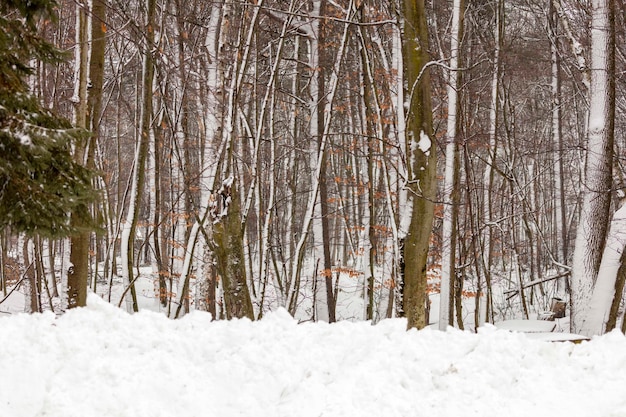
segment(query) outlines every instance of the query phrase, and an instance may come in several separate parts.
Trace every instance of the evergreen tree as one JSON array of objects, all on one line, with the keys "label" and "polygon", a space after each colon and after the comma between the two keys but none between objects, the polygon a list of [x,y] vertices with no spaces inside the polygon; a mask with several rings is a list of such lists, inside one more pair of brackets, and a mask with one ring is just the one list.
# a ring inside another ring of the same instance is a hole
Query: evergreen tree
[{"label": "evergreen tree", "polygon": [[64,56],[37,33],[36,23],[40,19],[53,17],[54,2],[47,0],[0,0],[0,230],[10,227],[14,231],[51,236],[66,236],[74,231],[70,223],[70,213],[77,213],[89,218],[87,204],[94,199],[95,193],[91,187],[91,172],[73,160],[71,153],[71,143],[87,133],[73,128],[69,122],[46,110],[30,92],[26,79],[34,70],[29,65],[32,61],[60,62]]}]

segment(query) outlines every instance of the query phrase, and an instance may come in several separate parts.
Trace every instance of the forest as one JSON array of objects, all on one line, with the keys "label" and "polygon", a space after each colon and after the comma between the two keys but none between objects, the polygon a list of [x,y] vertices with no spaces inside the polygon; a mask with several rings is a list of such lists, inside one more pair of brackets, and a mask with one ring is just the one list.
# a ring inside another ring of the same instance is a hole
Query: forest
[{"label": "forest", "polygon": [[209,311],[215,320],[247,317],[253,321],[282,306],[299,321],[379,320],[406,316],[409,329],[436,323],[469,329],[511,318],[536,319],[557,300],[566,302],[571,332],[593,335],[626,325],[622,295],[626,278],[626,229],[624,165],[626,38],[626,7],[621,0],[60,0],[1,0],[0,17],[0,312],[56,312],[85,305],[90,291],[130,312],[148,308],[176,319],[193,310]]}]

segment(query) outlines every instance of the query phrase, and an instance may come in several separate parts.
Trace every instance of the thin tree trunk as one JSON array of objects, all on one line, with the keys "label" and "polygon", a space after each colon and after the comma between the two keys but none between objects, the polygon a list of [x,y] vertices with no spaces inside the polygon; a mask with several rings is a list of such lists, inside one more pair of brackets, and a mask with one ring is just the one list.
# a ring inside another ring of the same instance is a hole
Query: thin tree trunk
[{"label": "thin tree trunk", "polygon": [[147,157],[152,117],[153,80],[154,76],[154,59],[152,55],[155,35],[154,30],[156,7],[156,0],[146,0],[146,44],[143,59],[141,113],[139,136],[139,142],[137,146],[134,166],[132,174],[132,185],[128,211],[122,234],[122,261],[124,286],[130,291],[130,297],[126,302],[128,311],[138,312],[137,297],[134,282],[135,240],[141,200],[144,191],[145,177],[145,164]]},{"label": "thin tree trunk", "polygon": [[[90,232],[84,230],[85,213],[73,212],[71,218],[72,225],[80,230],[70,238],[70,261],[72,268],[67,270],[67,282],[68,308],[81,307],[86,305],[89,270],[89,248]],[[88,129],[88,113],[87,90],[89,49],[88,20],[87,14],[88,10],[87,2],[83,0],[76,4],[76,43],[75,64],[74,117],[74,125],[83,129]],[[90,139],[84,138],[75,148],[74,159],[80,163],[88,164],[89,146]]]},{"label": "thin tree trunk", "polygon": [[620,265],[618,269],[617,274],[614,292],[614,296],[610,308],[608,318],[606,322],[606,327],[605,331],[608,332],[612,331],[616,326],[624,290],[626,283],[626,251],[623,251],[620,259]]},{"label": "thin tree trunk", "polygon": [[[567,264],[568,256],[567,209],[566,211],[565,192],[563,180],[564,176],[564,170],[563,161],[564,153],[562,133],[561,72],[561,67],[559,41],[558,17],[554,3],[555,0],[550,0],[548,13],[549,33],[551,42],[552,96],[552,139],[556,152],[554,152],[554,202],[556,242],[556,260],[563,265]],[[559,279],[557,283],[561,289],[567,289],[568,285],[562,285],[567,282],[567,279]]]},{"label": "thin tree trunk", "polygon": [[376,135],[374,127],[374,121],[379,119],[377,113],[374,109],[374,84],[371,76],[369,59],[366,47],[363,33],[364,29],[360,28],[361,50],[361,65],[363,69],[362,81],[363,107],[364,107],[362,124],[364,125],[367,138],[367,182],[368,186],[367,191],[367,210],[363,223],[367,230],[367,241],[362,245],[367,249],[367,253],[362,255],[366,258],[365,279],[366,311],[365,320],[373,320],[375,307],[374,304],[374,294],[375,270],[376,260],[375,256],[376,250],[375,208],[374,173],[375,158],[374,154],[377,149],[375,142]]},{"label": "thin tree trunk", "polygon": [[8,260],[7,239],[7,234],[6,230],[0,231],[0,289],[6,298],[7,292],[7,264]]},{"label": "thin tree trunk", "polygon": [[456,273],[456,245],[457,235],[456,230],[458,211],[458,186],[459,174],[458,141],[460,122],[460,103],[459,90],[461,85],[460,56],[459,52],[463,32],[464,4],[463,0],[454,0],[453,7],[450,58],[447,92],[448,100],[448,111],[446,141],[446,155],[445,176],[443,188],[443,215],[442,238],[442,269],[440,295],[439,329],[444,330],[453,323],[452,314],[453,299],[454,293],[452,283],[455,279]]},{"label": "thin tree trunk", "polygon": [[[215,178],[219,156],[214,154],[215,145],[220,135],[220,128],[222,124],[221,116],[223,105],[221,98],[222,88],[219,81],[220,67],[220,27],[222,19],[222,4],[218,2],[212,5],[205,43],[208,55],[207,76],[207,95],[206,100],[204,144],[200,169],[200,209],[202,213],[209,209],[204,206],[210,204]],[[217,274],[215,268],[213,250],[210,246],[210,239],[209,230],[205,230],[198,250],[202,259],[199,270],[198,278],[197,301],[197,308],[210,312],[212,316],[216,318],[217,309],[216,296]]]},{"label": "thin tree trunk", "polygon": [[[495,0],[495,48],[493,60],[493,68],[491,88],[491,101],[489,123],[489,144],[487,160],[483,177],[484,185],[482,215],[484,226],[481,233],[482,249],[482,266],[486,283],[490,288],[492,261],[492,220],[493,216],[492,207],[492,197],[494,177],[494,170],[498,148],[499,107],[499,97],[501,69],[501,50],[503,46],[504,38],[504,26],[505,22],[504,13],[504,4],[503,0]],[[477,297],[481,297],[481,286],[477,287]],[[483,317],[478,311],[478,317]],[[477,321],[482,323],[482,318]]]},{"label": "thin tree trunk", "polygon": [[27,303],[25,303],[25,311],[31,313],[40,312],[39,294],[38,290],[35,266],[35,261],[31,259],[31,238],[25,237],[23,241],[22,250],[22,254],[25,267],[25,275],[27,279],[28,287]]},{"label": "thin tree trunk", "polygon": [[161,239],[161,224],[162,220],[161,215],[164,206],[161,192],[162,188],[161,177],[161,172],[162,136],[160,132],[154,132],[153,153],[153,162],[154,166],[152,179],[153,187],[153,194],[152,198],[153,206],[152,214],[153,218],[153,230],[152,234],[154,253],[154,261],[156,266],[158,278],[158,292],[159,302],[162,307],[166,307],[168,299],[167,272],[163,257]]},{"label": "thin tree trunk", "polygon": [[49,266],[50,280],[50,285],[52,286],[51,297],[55,298],[59,297],[59,293],[58,288],[55,267],[55,250],[56,242],[52,240],[48,240],[48,244],[46,245],[48,262]]}]

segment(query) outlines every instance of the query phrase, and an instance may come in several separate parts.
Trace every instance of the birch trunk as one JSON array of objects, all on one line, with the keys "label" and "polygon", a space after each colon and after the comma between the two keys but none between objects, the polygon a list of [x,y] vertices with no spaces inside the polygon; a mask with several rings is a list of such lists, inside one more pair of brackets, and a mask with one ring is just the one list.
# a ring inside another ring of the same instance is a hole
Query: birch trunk
[{"label": "birch trunk", "polygon": [[459,53],[463,30],[464,0],[455,0],[453,4],[451,36],[450,59],[447,90],[448,102],[448,109],[446,143],[446,156],[445,175],[443,189],[442,261],[440,296],[439,329],[444,330],[453,323],[452,318],[452,307],[453,293],[451,283],[455,280],[456,240],[456,228],[458,212],[458,179],[459,175],[457,138],[459,134],[459,119],[458,115],[460,108],[459,90],[461,85],[461,74],[459,60]]},{"label": "birch trunk", "polygon": [[139,142],[137,146],[132,174],[132,180],[129,205],[126,220],[123,227],[121,243],[122,269],[122,276],[125,289],[124,293],[130,290],[130,297],[125,299],[127,311],[138,311],[137,297],[134,282],[135,278],[133,270],[134,264],[134,244],[141,200],[144,191],[145,177],[144,169],[148,150],[152,117],[153,80],[154,74],[154,59],[152,55],[154,46],[155,26],[156,0],[147,0],[146,31],[145,30],[146,42],[143,59],[141,115],[140,123]]},{"label": "birch trunk", "polygon": [[[406,148],[406,130],[404,86],[405,80],[401,28],[393,27],[393,71],[397,76],[396,83],[397,87],[395,97],[392,92],[392,101],[395,105],[396,125],[396,132],[399,152],[395,157],[399,161],[395,170],[389,170],[384,157],[383,164],[386,198],[386,204],[392,231],[392,240],[393,250],[392,283],[389,297],[388,312],[395,310],[398,315],[402,315],[402,286],[401,237],[405,234],[410,213],[399,210],[408,206],[408,188],[401,186],[402,178],[407,178],[407,164],[405,152]],[[397,194],[397,207],[393,207],[393,194]],[[384,144],[381,140],[381,154],[386,155]]]},{"label": "birch trunk", "polygon": [[25,312],[32,313],[41,312],[40,300],[40,296],[37,283],[33,250],[34,246],[31,238],[25,236],[23,239],[22,250],[22,254],[25,267],[24,275],[26,279],[28,291],[26,298],[27,300],[25,304]]},{"label": "birch trunk", "polygon": [[317,264],[321,258],[324,267],[320,273],[315,276],[314,295],[315,318],[319,320],[330,321],[330,306],[328,302],[326,281],[331,278],[331,271],[326,269],[327,264],[324,238],[325,232],[323,206],[321,200],[327,197],[319,195],[325,190],[325,155],[327,142],[322,145],[322,133],[324,129],[324,119],[320,116],[323,108],[324,82],[323,68],[320,62],[321,53],[320,46],[321,37],[320,24],[320,17],[324,8],[325,0],[315,0],[312,7],[310,21],[307,32],[309,51],[309,67],[311,74],[309,88],[310,98],[309,107],[310,115],[309,134],[311,139],[310,162],[311,169],[318,164],[321,169],[319,177],[311,180],[318,183],[311,192],[311,198],[315,198],[313,217],[311,222],[312,248],[312,259]]},{"label": "birch trunk", "polygon": [[[202,217],[207,210],[214,187],[217,163],[217,142],[220,137],[222,104],[220,98],[222,90],[219,82],[220,64],[219,48],[220,42],[220,32],[219,28],[222,20],[222,3],[218,2],[211,5],[211,13],[205,43],[208,56],[207,75],[207,98],[204,124],[205,130],[205,138],[204,151],[202,155],[200,171],[201,203],[200,210]],[[209,235],[205,233],[199,244],[200,261],[198,274],[197,309],[211,312],[214,318],[216,314],[215,285],[215,277],[213,261],[207,240]],[[207,223],[202,223],[202,228],[206,227]]]},{"label": "birch trunk", "polygon": [[[382,138],[382,132],[376,131],[373,126],[375,122],[378,128],[381,119],[379,109],[375,99],[376,95],[371,65],[365,40],[365,31],[362,26],[359,31],[362,78],[361,94],[363,98],[362,123],[367,139],[367,199],[365,207],[367,207],[362,216],[362,223],[367,232],[367,238],[363,237],[363,243],[358,242],[358,247],[364,247],[363,256],[364,261],[363,269],[365,276],[364,282],[366,299],[365,320],[373,320],[375,315],[374,297],[376,238],[375,221],[375,196],[374,192],[375,160],[374,153],[378,150],[375,143],[375,137]],[[359,207],[359,201],[357,196],[353,204]]]}]

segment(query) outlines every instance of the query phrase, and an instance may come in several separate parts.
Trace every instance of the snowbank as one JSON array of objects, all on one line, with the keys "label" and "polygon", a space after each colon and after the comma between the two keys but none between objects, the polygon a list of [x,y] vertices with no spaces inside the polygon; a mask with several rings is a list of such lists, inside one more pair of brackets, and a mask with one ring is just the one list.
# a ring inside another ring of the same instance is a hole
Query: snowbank
[{"label": "snowbank", "polygon": [[403,320],[386,320],[375,326],[366,323],[298,324],[284,311],[275,312],[256,324],[247,320],[211,322],[208,314],[195,312],[176,322],[152,311],[129,315],[91,295],[86,309],[70,311],[58,319],[52,314],[0,317],[0,416],[4,417],[231,416],[430,416],[622,416],[626,416],[626,397],[622,396],[626,380],[626,338],[617,332],[580,344],[539,342],[518,334],[487,327],[477,335],[450,329],[447,333],[431,330],[405,332]]}]

